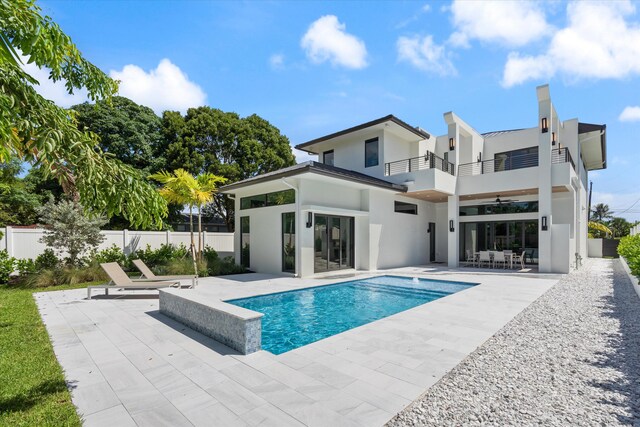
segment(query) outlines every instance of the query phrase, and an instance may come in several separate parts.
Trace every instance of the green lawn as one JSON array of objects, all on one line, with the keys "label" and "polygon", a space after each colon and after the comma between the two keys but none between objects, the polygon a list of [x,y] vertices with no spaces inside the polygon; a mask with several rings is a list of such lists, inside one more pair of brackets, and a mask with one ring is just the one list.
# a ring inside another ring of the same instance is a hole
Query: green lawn
[{"label": "green lawn", "polygon": [[53,352],[49,338],[41,319],[32,292],[68,289],[86,287],[87,284],[41,289],[17,289],[0,286],[0,426],[81,426],[81,421],[73,405],[64,380],[62,370]]}]

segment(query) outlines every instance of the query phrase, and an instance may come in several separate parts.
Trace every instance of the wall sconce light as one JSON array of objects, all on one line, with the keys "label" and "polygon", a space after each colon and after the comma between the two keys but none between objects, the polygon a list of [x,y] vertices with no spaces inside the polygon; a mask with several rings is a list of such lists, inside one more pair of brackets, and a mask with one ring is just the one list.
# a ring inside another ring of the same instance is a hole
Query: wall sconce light
[{"label": "wall sconce light", "polygon": [[455,148],[455,139],[453,138],[449,138],[449,150],[454,150]]},{"label": "wall sconce light", "polygon": [[430,228],[432,228],[431,224],[429,224],[427,229],[427,233],[431,233],[432,229]]},{"label": "wall sconce light", "polygon": [[548,129],[547,118],[545,117],[541,119],[541,132],[544,133],[548,132]]},{"label": "wall sconce light", "polygon": [[541,221],[541,227],[542,231],[547,231],[548,229],[547,216],[542,216]]},{"label": "wall sconce light", "polygon": [[313,224],[313,216],[312,212],[308,212],[308,215],[306,225],[307,228],[311,228]]},{"label": "wall sconce light", "polygon": [[482,154],[481,151],[478,155],[477,160],[477,162],[481,162],[482,160]]},{"label": "wall sconce light", "polygon": [[552,132],[552,145],[554,145],[555,146],[557,141],[556,138],[556,133],[554,132]]},{"label": "wall sconce light", "polygon": [[452,219],[450,220],[449,221],[449,228],[450,232],[454,232],[455,231],[454,224],[454,220]]}]

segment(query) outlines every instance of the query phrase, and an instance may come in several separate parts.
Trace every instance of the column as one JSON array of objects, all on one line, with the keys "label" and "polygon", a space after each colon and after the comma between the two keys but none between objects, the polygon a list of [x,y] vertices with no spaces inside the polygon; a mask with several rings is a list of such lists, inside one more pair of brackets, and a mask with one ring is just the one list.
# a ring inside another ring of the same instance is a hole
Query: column
[{"label": "column", "polygon": [[[545,85],[537,87],[537,94],[539,105],[538,130],[539,140],[539,178],[538,187],[539,209],[538,216],[539,238],[538,247],[539,245],[539,272],[551,272],[552,250],[551,238],[552,220],[552,192],[551,169],[551,157],[552,149],[551,140],[552,132],[556,132],[555,127],[556,121],[555,112],[552,105],[548,85]],[[543,224],[546,220],[546,230],[543,229]],[[547,126],[546,131],[543,127],[544,122]]]}]

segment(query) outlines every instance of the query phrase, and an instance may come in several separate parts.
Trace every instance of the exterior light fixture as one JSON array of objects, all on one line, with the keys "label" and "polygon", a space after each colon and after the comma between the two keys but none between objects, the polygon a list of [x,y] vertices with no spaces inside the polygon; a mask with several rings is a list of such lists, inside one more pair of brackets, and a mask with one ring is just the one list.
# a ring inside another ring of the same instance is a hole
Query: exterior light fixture
[{"label": "exterior light fixture", "polygon": [[547,118],[545,117],[541,119],[541,132],[543,133],[547,133],[548,131],[548,127]]},{"label": "exterior light fixture", "polygon": [[554,132],[552,132],[552,145],[554,145],[555,146],[557,141],[556,138],[556,133]]},{"label": "exterior light fixture", "polygon": [[541,221],[541,227],[542,231],[547,231],[548,229],[547,216],[542,216]]},{"label": "exterior light fixture", "polygon": [[313,219],[312,212],[308,212],[308,215],[306,225],[307,228],[311,228],[313,224]]},{"label": "exterior light fixture", "polygon": [[482,153],[480,153],[482,152],[478,153],[477,162],[481,162],[482,160]]},{"label": "exterior light fixture", "polygon": [[454,150],[455,148],[455,139],[453,138],[449,138],[449,150]]},{"label": "exterior light fixture", "polygon": [[449,228],[450,232],[454,232],[455,231],[454,224],[454,220],[452,219],[450,220],[449,221]]}]

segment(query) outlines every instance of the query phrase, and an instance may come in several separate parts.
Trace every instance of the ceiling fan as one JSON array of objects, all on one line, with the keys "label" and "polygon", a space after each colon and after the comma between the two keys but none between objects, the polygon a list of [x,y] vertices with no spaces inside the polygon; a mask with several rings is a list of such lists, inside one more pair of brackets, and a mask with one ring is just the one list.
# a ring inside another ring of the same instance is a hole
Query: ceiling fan
[{"label": "ceiling fan", "polygon": [[519,201],[515,199],[501,199],[499,194],[494,201],[492,201],[481,203],[483,204],[487,204],[496,205],[496,204],[500,206],[503,204],[508,204]]}]

